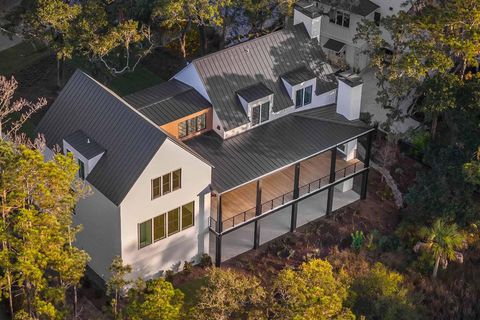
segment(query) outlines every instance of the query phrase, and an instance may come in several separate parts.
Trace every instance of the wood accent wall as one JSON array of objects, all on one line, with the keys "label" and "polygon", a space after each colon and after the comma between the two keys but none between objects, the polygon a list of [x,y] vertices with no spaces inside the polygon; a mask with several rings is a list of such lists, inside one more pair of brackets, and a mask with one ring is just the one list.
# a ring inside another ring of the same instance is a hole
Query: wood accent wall
[{"label": "wood accent wall", "polygon": [[187,136],[180,140],[187,140],[211,130],[212,130],[213,120],[213,111],[211,107],[205,109],[195,113],[187,116],[166,124],[162,125],[161,128],[170,134],[178,139],[180,139],[178,135],[178,127],[179,123],[183,122],[189,119],[194,118],[205,113],[206,113],[206,128],[203,130]]}]

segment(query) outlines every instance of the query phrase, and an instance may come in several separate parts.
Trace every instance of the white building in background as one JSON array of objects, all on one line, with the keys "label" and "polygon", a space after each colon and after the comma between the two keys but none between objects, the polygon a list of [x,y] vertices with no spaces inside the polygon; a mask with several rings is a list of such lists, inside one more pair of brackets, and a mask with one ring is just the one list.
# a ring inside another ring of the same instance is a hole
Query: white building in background
[{"label": "white building in background", "polygon": [[[332,63],[341,65],[344,60],[356,73],[368,67],[369,59],[365,53],[366,47],[365,41],[360,41],[354,42],[354,38],[357,33],[357,26],[364,19],[373,21],[381,27],[381,18],[397,14],[401,11],[409,11],[410,5],[402,5],[406,2],[402,0],[361,0],[343,1],[347,4],[331,5],[342,2],[338,0],[302,0],[296,3],[294,10],[294,24],[304,23],[311,38],[317,38],[320,42],[327,57]],[[390,35],[383,29],[383,38],[389,43],[391,39]]]},{"label": "white building in background", "polygon": [[[117,254],[133,267],[132,277],[155,277],[168,270],[178,271],[185,260],[197,262],[204,253],[215,258],[216,264],[278,236],[360,198],[365,198],[369,166],[369,155],[362,161],[356,158],[357,140],[367,137],[367,151],[373,130],[359,121],[361,99],[363,83],[359,77],[349,74],[337,74],[325,60],[320,43],[308,34],[307,20],[305,27],[299,24],[195,60],[168,81],[124,97],[119,96],[83,72],[77,70],[39,124],[38,131],[45,135],[50,151],[57,145],[65,153],[71,153],[79,163],[79,178],[92,188],[92,194],[78,203],[75,210],[74,222],[84,226],[75,244],[90,253],[90,276],[102,282],[109,278],[108,267]],[[288,227],[286,231],[279,213],[288,215]],[[310,200],[308,215],[301,205]],[[260,233],[260,223],[266,227]]]}]

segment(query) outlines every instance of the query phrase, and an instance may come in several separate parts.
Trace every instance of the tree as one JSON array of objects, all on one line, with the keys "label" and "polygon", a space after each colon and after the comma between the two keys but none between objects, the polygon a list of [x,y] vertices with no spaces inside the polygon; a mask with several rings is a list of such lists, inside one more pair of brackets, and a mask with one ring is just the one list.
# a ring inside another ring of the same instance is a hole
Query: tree
[{"label": "tree", "polygon": [[180,290],[174,289],[171,283],[162,278],[155,279],[145,282],[142,280],[138,280],[133,288],[128,291],[128,302],[127,313],[130,320],[173,320],[180,319],[182,314],[183,301],[184,295]]},{"label": "tree", "polygon": [[206,279],[207,282],[205,286],[201,288],[199,295],[199,301],[192,311],[192,318],[200,320],[214,319],[215,320],[225,320],[235,318],[245,318],[249,316],[258,319],[265,319],[263,304],[267,295],[257,278],[240,273],[233,270],[227,269],[211,268],[208,272]]},{"label": "tree", "polygon": [[335,278],[332,268],[329,262],[319,259],[315,259],[308,262],[303,263],[297,271],[290,268],[285,269],[280,272],[274,284],[274,294],[278,297],[278,301],[274,307],[274,313],[278,319],[342,319],[353,319],[355,318],[350,309],[344,306],[347,296],[347,286],[338,279]]},{"label": "tree", "polygon": [[458,250],[462,249],[466,244],[466,237],[458,228],[456,224],[447,224],[443,219],[439,219],[434,222],[432,227],[428,229],[424,229],[422,233],[426,236],[426,242],[419,242],[415,245],[414,250],[415,251],[422,249],[430,251],[435,259],[435,263],[432,275],[433,279],[437,277],[438,269],[441,262],[444,270],[448,265],[448,261],[452,261],[463,262],[463,255]]},{"label": "tree", "polygon": [[469,162],[464,165],[464,169],[465,173],[467,176],[467,180],[471,183],[476,185],[480,185],[480,147],[479,147],[476,153],[474,158]]},{"label": "tree", "polygon": [[132,267],[129,265],[124,265],[121,256],[116,256],[113,260],[111,265],[109,268],[111,275],[106,284],[107,288],[107,295],[111,296],[113,295],[111,302],[112,310],[115,319],[120,318],[119,309],[120,300],[121,294],[127,289],[125,288],[133,282],[126,278],[128,274],[132,272]]}]

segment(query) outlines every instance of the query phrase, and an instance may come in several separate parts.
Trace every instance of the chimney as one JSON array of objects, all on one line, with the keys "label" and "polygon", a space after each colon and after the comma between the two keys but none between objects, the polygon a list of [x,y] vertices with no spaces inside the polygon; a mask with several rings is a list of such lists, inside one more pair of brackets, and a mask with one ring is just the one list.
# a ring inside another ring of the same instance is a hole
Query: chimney
[{"label": "chimney", "polygon": [[363,81],[361,77],[357,75],[347,72],[339,74],[338,79],[337,102],[337,107],[336,112],[344,116],[349,120],[354,120],[359,119],[360,115],[362,93],[363,85]]},{"label": "chimney", "polygon": [[300,1],[295,5],[294,10],[293,25],[297,25],[303,23],[311,39],[315,39],[320,40],[321,23],[323,8],[319,8],[316,2]]}]

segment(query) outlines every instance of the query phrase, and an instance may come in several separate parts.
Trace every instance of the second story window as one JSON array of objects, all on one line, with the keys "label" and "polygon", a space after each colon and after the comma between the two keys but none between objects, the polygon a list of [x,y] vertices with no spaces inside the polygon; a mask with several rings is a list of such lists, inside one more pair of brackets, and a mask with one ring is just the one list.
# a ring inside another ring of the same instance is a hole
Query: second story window
[{"label": "second story window", "polygon": [[270,108],[270,102],[267,102],[260,105],[254,106],[253,106],[251,110],[252,114],[252,126],[254,126],[269,120]]},{"label": "second story window", "polygon": [[308,87],[303,88],[296,91],[295,100],[295,107],[297,108],[310,104],[312,101],[312,86],[308,86]]},{"label": "second story window", "polygon": [[173,191],[177,190],[181,188],[182,171],[183,170],[179,169],[161,176],[151,180],[151,195],[152,199],[158,198],[162,195],[165,195]]},{"label": "second story window", "polygon": [[84,163],[80,160],[78,160],[79,170],[78,169],[78,174],[80,179],[85,180],[85,167]]},{"label": "second story window", "polygon": [[206,129],[206,113],[205,113],[195,117],[194,117],[180,123],[179,122],[178,129],[178,134],[179,138],[183,138],[205,129]]},{"label": "second story window", "polygon": [[344,27],[349,28],[350,24],[350,14],[343,11],[337,10],[330,18],[330,22]]}]

